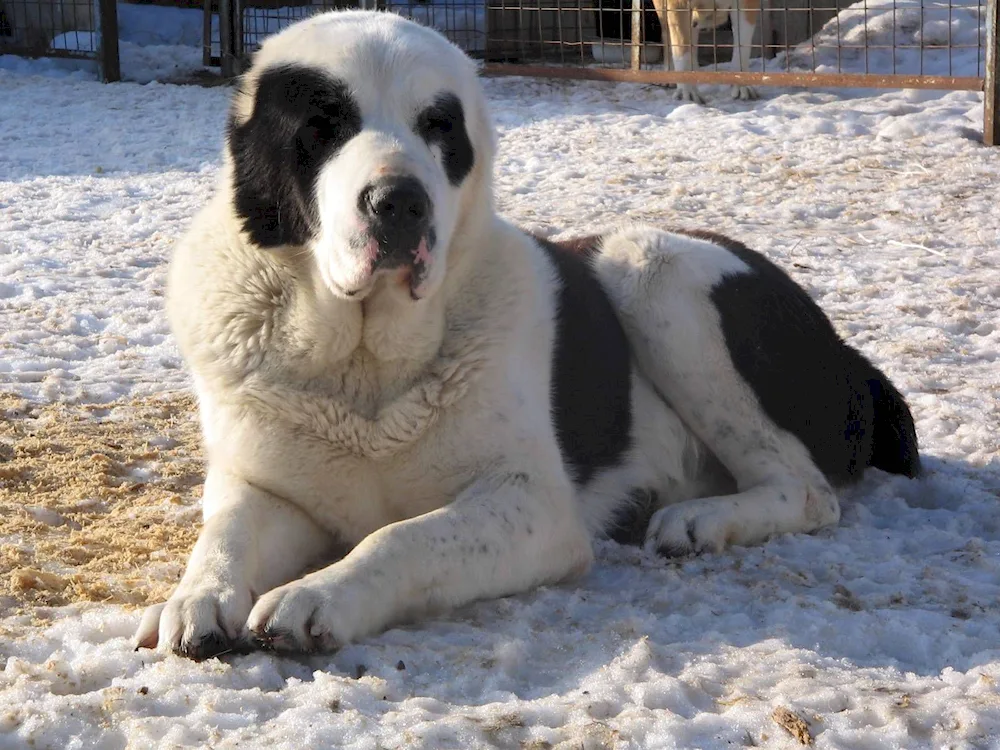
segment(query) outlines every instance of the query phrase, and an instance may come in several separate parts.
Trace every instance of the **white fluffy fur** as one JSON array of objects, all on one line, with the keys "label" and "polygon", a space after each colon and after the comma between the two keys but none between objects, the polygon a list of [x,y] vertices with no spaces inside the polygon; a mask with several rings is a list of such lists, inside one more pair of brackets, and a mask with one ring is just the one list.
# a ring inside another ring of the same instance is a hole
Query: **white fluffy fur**
[{"label": "white fluffy fur", "polygon": [[[664,503],[649,529],[649,548],[718,549],[729,543],[757,543],[774,532],[811,530],[837,519],[837,500],[799,442],[770,424],[728,359],[708,290],[721,274],[745,270],[735,257],[711,243],[648,229],[622,231],[607,239],[597,270],[625,323],[639,367],[633,383],[634,447],[626,461],[576,492],[562,462],[550,413],[550,381],[555,317],[556,273],[535,241],[494,213],[491,178],[493,132],[472,63],[436,33],[388,14],[348,12],[318,15],[266,41],[235,105],[238,118],[250,116],[255,79],[265,67],[285,62],[308,63],[348,81],[364,113],[365,129],[323,169],[317,189],[321,229],[308,246],[267,252],[250,244],[234,211],[229,158],[216,195],[195,220],[170,264],[168,310],[172,329],[195,378],[208,460],[203,529],[178,588],[167,602],[147,609],[137,635],[138,643],[198,655],[212,639],[261,636],[278,648],[328,648],[360,638],[421,612],[517,592],[578,575],[592,562],[591,540],[635,487],[655,487]],[[415,173],[432,194],[438,237],[434,276],[424,297],[415,302],[392,274],[367,276],[345,240],[357,193],[368,177],[387,165]],[[408,123],[421,103],[443,88],[460,96],[476,155],[475,167],[457,189],[448,184],[437,153],[411,134]],[[369,284],[362,301],[343,297],[343,285]],[[705,445],[729,468],[717,467]]]}]

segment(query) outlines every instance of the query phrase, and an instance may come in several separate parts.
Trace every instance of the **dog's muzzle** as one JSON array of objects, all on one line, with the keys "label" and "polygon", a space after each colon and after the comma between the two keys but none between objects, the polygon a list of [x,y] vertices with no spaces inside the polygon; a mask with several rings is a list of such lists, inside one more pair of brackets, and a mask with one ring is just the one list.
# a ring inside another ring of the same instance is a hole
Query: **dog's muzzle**
[{"label": "dog's muzzle", "polygon": [[434,243],[434,234],[431,224],[432,206],[430,198],[420,181],[410,176],[393,176],[383,178],[368,185],[359,196],[358,209],[368,225],[369,241],[374,252],[371,272],[410,266],[410,289],[414,297],[419,297],[417,290],[428,273],[431,260],[430,253]]}]

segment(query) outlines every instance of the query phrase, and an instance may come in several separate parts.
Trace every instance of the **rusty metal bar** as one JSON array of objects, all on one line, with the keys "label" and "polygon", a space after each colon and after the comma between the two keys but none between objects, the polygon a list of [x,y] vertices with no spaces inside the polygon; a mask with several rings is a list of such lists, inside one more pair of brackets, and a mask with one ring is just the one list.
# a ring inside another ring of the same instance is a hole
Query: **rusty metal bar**
[{"label": "rusty metal bar", "polygon": [[1000,69],[1000,19],[1000,0],[990,0],[988,5],[987,18],[987,25],[984,94],[984,144],[995,146],[1000,146]]},{"label": "rusty metal bar", "polygon": [[121,81],[120,66],[117,7],[117,0],[99,0],[97,4],[100,38],[98,54],[99,76],[104,83]]},{"label": "rusty metal bar", "polygon": [[484,75],[558,78],[656,84],[680,83],[711,84],[731,84],[804,87],[897,88],[984,91],[984,79],[970,76],[939,76],[820,73],[775,73],[724,71],[684,71],[605,69],[512,64],[486,64],[483,70]]},{"label": "rusty metal bar", "polygon": [[638,73],[641,67],[641,63],[643,19],[643,0],[632,0],[631,25],[631,71]]}]

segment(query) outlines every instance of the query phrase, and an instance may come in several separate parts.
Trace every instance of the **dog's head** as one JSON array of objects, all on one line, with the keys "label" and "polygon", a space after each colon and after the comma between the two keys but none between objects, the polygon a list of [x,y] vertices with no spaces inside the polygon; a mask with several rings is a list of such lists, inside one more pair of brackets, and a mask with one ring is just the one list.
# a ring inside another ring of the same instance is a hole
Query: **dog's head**
[{"label": "dog's head", "polygon": [[453,237],[469,211],[490,206],[490,170],[494,146],[485,103],[472,61],[438,33],[388,13],[354,11],[323,14],[298,23],[265,41],[234,98],[228,130],[227,159],[233,207],[251,241],[265,250],[290,246],[308,249],[327,288],[339,298],[361,299],[385,276],[418,298],[430,295],[440,286]]}]

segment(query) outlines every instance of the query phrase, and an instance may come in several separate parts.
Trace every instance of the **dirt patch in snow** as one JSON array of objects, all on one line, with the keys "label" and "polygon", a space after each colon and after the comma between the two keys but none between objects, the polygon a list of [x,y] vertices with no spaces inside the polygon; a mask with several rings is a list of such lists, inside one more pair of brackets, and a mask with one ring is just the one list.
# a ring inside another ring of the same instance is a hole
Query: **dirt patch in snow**
[{"label": "dirt patch in snow", "polygon": [[165,399],[137,399],[98,405],[34,404],[11,394],[0,392],[0,612],[31,606],[56,606],[88,600],[138,606],[165,598],[177,580],[200,527],[200,502],[203,467],[194,399],[188,396]]}]

